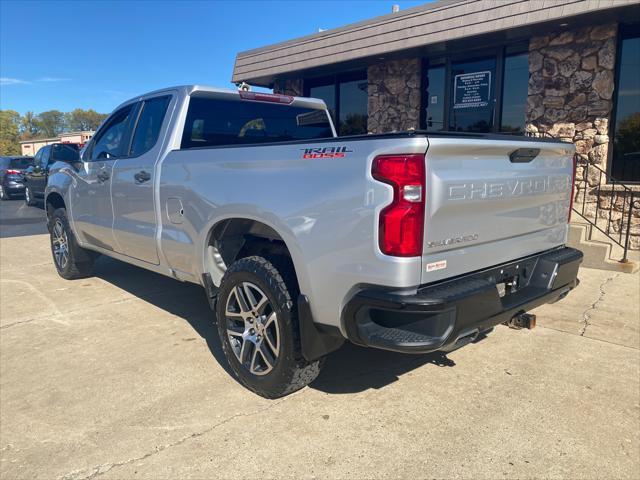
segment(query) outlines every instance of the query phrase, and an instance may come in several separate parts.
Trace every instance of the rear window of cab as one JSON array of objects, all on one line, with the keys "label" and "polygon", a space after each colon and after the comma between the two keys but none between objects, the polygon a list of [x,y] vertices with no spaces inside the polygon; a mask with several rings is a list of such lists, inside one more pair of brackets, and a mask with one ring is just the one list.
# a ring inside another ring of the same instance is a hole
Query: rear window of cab
[{"label": "rear window of cab", "polygon": [[300,107],[282,104],[253,101],[228,100],[216,98],[191,97],[181,144],[182,149],[231,145],[271,143],[276,142],[325,138],[334,136],[325,110]]}]

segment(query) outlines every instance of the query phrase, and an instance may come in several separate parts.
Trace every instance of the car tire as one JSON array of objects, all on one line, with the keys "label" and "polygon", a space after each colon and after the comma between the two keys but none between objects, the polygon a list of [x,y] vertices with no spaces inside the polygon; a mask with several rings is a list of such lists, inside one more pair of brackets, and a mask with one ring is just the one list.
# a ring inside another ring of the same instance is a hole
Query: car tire
[{"label": "car tire", "polygon": [[27,185],[25,189],[25,202],[28,206],[32,206],[36,205],[36,200],[30,187],[30,186]]},{"label": "car tire", "polygon": [[52,255],[55,267],[59,275],[63,278],[69,280],[84,278],[90,276],[92,272],[94,263],[98,255],[97,253],[84,249],[79,246],[71,229],[67,217],[65,208],[58,208],[53,213],[48,222]]},{"label": "car tire", "polygon": [[309,362],[301,355],[297,309],[298,286],[291,262],[280,257],[269,259],[258,256],[249,256],[234,262],[227,270],[221,282],[217,303],[217,327],[223,350],[231,369],[241,384],[260,396],[271,399],[285,396],[306,386],[317,377],[325,359]]},{"label": "car tire", "polygon": [[0,200],[7,200],[11,199],[11,195],[6,191],[3,185],[0,185]]}]

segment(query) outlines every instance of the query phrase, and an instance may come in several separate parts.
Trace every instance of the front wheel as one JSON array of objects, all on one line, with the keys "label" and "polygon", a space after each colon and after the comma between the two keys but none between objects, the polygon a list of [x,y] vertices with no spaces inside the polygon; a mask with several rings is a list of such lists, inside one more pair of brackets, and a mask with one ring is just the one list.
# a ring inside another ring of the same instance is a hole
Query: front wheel
[{"label": "front wheel", "polygon": [[314,380],[320,372],[322,361],[308,362],[301,356],[296,302],[297,294],[297,284],[293,271],[284,265],[278,270],[271,261],[259,256],[252,256],[238,260],[231,265],[222,279],[217,302],[217,326],[224,353],[234,373],[242,384],[264,398],[276,398],[284,396],[302,388]]},{"label": "front wheel", "polygon": [[27,185],[25,189],[25,201],[28,206],[32,206],[36,205],[36,200],[30,187],[30,186]]},{"label": "front wheel", "polygon": [[83,248],[79,246],[71,229],[70,229],[65,208],[58,208],[53,213],[49,221],[49,225],[52,254],[55,266],[59,275],[68,280],[83,278],[90,276],[93,269],[93,265],[98,254]]}]

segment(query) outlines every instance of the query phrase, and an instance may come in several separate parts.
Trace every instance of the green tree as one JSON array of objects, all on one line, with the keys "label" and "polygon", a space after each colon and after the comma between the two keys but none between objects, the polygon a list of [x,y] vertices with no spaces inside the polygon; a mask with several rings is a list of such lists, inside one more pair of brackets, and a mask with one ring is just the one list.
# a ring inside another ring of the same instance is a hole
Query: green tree
[{"label": "green tree", "polygon": [[86,110],[78,108],[65,114],[66,128],[70,131],[75,131],[96,130],[100,124],[107,116],[107,114],[101,114],[92,109]]},{"label": "green tree", "polygon": [[40,131],[40,127],[38,119],[35,114],[31,111],[27,111],[21,118],[20,125],[19,129],[21,133],[21,138],[24,140],[35,138],[39,135]]},{"label": "green tree", "polygon": [[0,155],[20,155],[21,151],[19,143],[20,138],[19,134],[20,116],[18,112],[11,110],[0,110]]},{"label": "green tree", "polygon": [[65,130],[65,117],[64,113],[57,110],[50,110],[39,114],[37,118],[40,129],[40,134],[45,137],[56,137]]}]

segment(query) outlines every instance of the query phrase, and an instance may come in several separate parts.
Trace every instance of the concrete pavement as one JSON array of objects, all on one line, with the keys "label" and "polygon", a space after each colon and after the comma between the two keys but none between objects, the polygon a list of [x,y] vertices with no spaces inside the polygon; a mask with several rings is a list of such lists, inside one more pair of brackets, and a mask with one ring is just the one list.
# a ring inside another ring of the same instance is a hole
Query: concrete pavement
[{"label": "concrete pavement", "polygon": [[204,294],[199,287],[184,284],[108,259],[99,260],[94,278],[70,282],[59,279],[52,264],[46,235],[0,239],[0,477],[4,479],[43,478],[329,478],[467,477],[478,478],[640,478],[640,276],[582,269],[580,288],[562,302],[537,309],[539,329],[518,332],[501,326],[483,340],[447,355],[408,356],[348,346],[330,356],[320,377],[309,387],[284,399],[269,402],[245,390],[228,375]]}]

